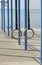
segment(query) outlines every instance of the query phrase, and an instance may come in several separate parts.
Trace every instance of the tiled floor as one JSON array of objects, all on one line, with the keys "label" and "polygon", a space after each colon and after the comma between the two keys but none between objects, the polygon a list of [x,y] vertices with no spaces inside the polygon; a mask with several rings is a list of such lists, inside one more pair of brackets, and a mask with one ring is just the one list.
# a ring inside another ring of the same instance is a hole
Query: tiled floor
[{"label": "tiled floor", "polygon": [[0,65],[40,65],[40,38],[36,37],[36,35],[34,36],[35,37],[29,40],[28,41],[28,50],[26,52],[24,49],[24,41],[22,42],[21,40],[21,45],[18,45],[18,41],[17,41],[13,39],[8,38],[10,39],[8,39],[5,33],[2,33],[4,32],[0,30]]}]

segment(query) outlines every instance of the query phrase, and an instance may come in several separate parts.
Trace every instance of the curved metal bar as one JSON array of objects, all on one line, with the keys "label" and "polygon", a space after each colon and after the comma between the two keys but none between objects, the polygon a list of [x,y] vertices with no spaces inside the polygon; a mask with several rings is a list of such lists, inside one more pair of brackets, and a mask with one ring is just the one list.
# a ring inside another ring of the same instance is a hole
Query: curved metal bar
[{"label": "curved metal bar", "polygon": [[[24,36],[28,39],[30,39],[34,37],[35,33],[33,29],[31,27],[30,29],[26,29],[24,33]],[[28,37],[27,37],[25,33],[27,33],[25,32],[29,30],[31,30],[33,34],[32,36]]]},{"label": "curved metal bar", "polygon": [[20,32],[20,37],[19,35],[17,39],[13,34],[16,30],[15,28],[14,31],[13,29],[11,36],[12,34],[11,38],[16,39],[16,40],[21,38],[22,34],[21,30],[17,30]]}]

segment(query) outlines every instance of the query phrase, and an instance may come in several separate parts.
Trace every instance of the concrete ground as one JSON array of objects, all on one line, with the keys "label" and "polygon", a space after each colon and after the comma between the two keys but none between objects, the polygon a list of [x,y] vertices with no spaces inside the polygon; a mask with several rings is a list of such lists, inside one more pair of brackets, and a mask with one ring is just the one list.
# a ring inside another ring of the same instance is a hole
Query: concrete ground
[{"label": "concrete ground", "polygon": [[28,50],[26,52],[24,49],[24,39],[21,39],[21,45],[18,45],[18,40],[12,39],[7,37],[6,33],[4,33],[1,29],[0,32],[0,65],[40,65],[40,30],[39,29],[35,29],[35,34],[34,38],[30,39],[28,39]]}]

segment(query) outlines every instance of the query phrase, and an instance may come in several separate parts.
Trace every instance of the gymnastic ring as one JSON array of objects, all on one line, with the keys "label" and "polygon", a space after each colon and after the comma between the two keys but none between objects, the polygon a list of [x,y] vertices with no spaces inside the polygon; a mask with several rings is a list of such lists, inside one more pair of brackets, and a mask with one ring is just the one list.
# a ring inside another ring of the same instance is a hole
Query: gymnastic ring
[{"label": "gymnastic ring", "polygon": [[18,30],[21,34],[20,33],[20,37],[16,38],[17,37],[13,36],[13,33],[17,30],[15,29],[14,29],[11,34],[11,38],[16,39],[16,40],[21,38],[22,37],[22,33],[21,30],[18,29]]},{"label": "gymnastic ring", "polygon": [[[33,29],[31,27],[30,29],[26,29],[24,33],[25,38],[30,39],[34,37],[35,33]],[[27,30],[31,30],[33,34],[31,37],[27,37],[25,33],[26,33]]]}]

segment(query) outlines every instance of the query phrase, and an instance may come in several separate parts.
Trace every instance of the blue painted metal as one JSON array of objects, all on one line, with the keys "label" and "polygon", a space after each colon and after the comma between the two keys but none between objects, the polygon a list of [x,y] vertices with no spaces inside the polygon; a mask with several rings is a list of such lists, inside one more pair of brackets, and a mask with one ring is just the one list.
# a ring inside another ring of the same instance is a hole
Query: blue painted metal
[{"label": "blue painted metal", "polygon": [[8,37],[9,35],[9,0],[7,0],[8,6],[7,5],[8,17]]},{"label": "blue painted metal", "polygon": [[13,0],[11,0],[11,32],[13,29]]},{"label": "blue painted metal", "polygon": [[[27,29],[27,0],[25,0],[25,19],[24,17],[25,21],[25,29]],[[27,38],[25,38],[25,50],[27,50]],[[27,30],[25,33],[26,37],[27,35]]]},{"label": "blue painted metal", "polygon": [[[20,0],[18,0],[18,29],[20,30]],[[20,46],[20,42],[21,42],[19,37],[18,43]],[[20,36],[20,31],[18,32],[18,36]]]},{"label": "blue painted metal", "polygon": [[5,0],[3,0],[3,15],[4,27],[4,33],[5,31]]},{"label": "blue painted metal", "polygon": [[41,46],[40,44],[41,48],[41,64],[42,62],[42,0],[41,1]]},{"label": "blue painted metal", "polygon": [[1,19],[2,31],[3,29],[3,23],[4,25],[3,20],[3,0],[1,0]]},{"label": "blue painted metal", "polygon": [[2,25],[2,29],[5,33],[5,0],[1,0],[1,12],[2,16],[1,14]]}]

